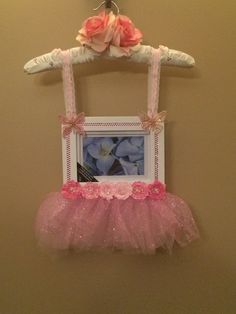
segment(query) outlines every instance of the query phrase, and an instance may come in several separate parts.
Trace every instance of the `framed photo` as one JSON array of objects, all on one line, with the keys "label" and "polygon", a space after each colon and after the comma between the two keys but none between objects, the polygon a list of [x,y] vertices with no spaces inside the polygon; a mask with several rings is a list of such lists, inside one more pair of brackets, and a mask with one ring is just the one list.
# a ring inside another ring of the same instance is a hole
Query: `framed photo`
[{"label": "framed photo", "polygon": [[86,117],[84,127],[85,135],[83,136],[73,132],[65,138],[62,137],[63,167],[63,181],[72,180],[81,182],[92,181],[137,181],[150,182],[157,179],[164,183],[164,125],[162,130],[159,134],[143,130],[139,117]]}]

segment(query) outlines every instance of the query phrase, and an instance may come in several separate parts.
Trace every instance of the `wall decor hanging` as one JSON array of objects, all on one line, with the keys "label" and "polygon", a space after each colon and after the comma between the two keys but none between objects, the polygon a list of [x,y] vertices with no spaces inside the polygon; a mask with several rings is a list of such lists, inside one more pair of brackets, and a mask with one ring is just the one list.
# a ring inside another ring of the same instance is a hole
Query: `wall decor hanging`
[{"label": "wall decor hanging", "polygon": [[[142,33],[127,16],[120,15],[118,5],[113,1],[105,0],[96,10],[105,4],[105,9],[98,14],[87,19],[78,33],[77,39],[81,46],[66,50],[56,49],[51,52],[35,58],[26,63],[24,69],[29,74],[58,68],[62,68],[65,105],[65,114],[59,117],[62,131],[63,171],[63,183],[61,191],[49,194],[40,207],[36,219],[36,234],[40,244],[45,247],[62,250],[70,249],[85,250],[113,249],[152,254],[161,247],[171,252],[175,243],[184,246],[200,236],[191,212],[187,204],[179,197],[167,192],[164,175],[164,123],[167,111],[158,112],[160,75],[161,65],[194,66],[194,59],[185,53],[162,46],[155,48],[142,44]],[[147,112],[139,116],[131,117],[86,117],[84,112],[77,112],[76,106],[73,64],[89,62],[101,57],[113,60],[124,56],[128,61],[148,63],[148,85]],[[114,5],[116,14],[111,9]]]}]

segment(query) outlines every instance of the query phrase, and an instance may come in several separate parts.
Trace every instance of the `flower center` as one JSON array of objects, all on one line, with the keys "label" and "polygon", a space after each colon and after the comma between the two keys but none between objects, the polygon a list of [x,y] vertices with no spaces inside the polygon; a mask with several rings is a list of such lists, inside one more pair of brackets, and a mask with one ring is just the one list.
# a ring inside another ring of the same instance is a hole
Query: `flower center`
[{"label": "flower center", "polygon": [[109,155],[110,154],[110,150],[109,147],[103,146],[102,147],[101,145],[99,154],[103,157],[105,157]]},{"label": "flower center", "polygon": [[110,153],[108,151],[102,148],[100,152],[100,153],[102,156],[106,156]]}]

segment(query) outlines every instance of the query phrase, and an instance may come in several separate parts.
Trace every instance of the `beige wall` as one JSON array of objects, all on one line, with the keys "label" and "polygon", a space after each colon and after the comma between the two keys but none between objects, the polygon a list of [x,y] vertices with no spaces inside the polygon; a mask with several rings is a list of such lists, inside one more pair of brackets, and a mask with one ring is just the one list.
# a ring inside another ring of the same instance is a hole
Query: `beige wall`
[{"label": "beige wall", "polygon": [[[49,1],[4,1],[0,3],[1,76],[1,124],[0,154],[1,162],[0,254],[0,314],[157,314],[236,314],[236,252],[235,248],[236,232],[236,214],[234,189],[235,177],[235,106],[235,38],[233,34],[235,27],[235,1],[178,0],[118,1],[123,12],[131,17],[145,34],[145,43],[156,46],[160,43],[192,54],[196,59],[197,66],[193,69],[163,68],[162,72],[161,109],[168,110],[168,123],[166,127],[166,159],[167,183],[169,190],[182,196],[191,206],[200,228],[202,239],[184,250],[177,248],[172,256],[160,253],[155,256],[129,256],[118,254],[85,254],[55,258],[41,252],[36,244],[32,228],[37,207],[47,192],[59,189],[61,182],[61,156],[60,129],[57,116],[64,111],[60,71],[29,76],[23,73],[23,64],[33,57],[49,51],[56,47],[66,48],[76,46],[75,36],[83,20],[90,15],[97,1],[93,0]],[[143,66],[129,65],[129,73],[124,63],[118,64],[101,61],[93,64],[75,67],[81,83],[78,87],[80,106],[89,115],[107,114],[111,115],[134,114],[145,108],[146,94],[146,70]]]}]

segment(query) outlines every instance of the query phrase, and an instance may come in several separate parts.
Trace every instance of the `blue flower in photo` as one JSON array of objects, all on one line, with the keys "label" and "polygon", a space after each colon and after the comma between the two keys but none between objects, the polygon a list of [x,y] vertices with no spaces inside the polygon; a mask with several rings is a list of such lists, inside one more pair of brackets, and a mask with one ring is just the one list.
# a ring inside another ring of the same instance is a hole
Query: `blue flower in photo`
[{"label": "blue flower in photo", "polygon": [[111,176],[130,175],[144,175],[144,136],[135,136],[131,137],[127,136],[122,137],[90,137],[84,138],[83,147],[83,155],[84,165],[91,174],[95,176],[107,175]]},{"label": "blue flower in photo", "polygon": [[93,157],[96,161],[96,166],[99,171],[102,175],[107,175],[115,160],[115,158],[112,154],[112,150],[116,145],[111,138],[105,137],[107,138],[92,138],[93,140],[86,148],[88,154]]},{"label": "blue flower in photo", "polygon": [[[95,140],[91,137],[84,137],[83,144],[83,159],[85,162],[88,158],[89,159],[87,148],[88,145],[94,142],[92,141]],[[89,163],[90,165],[91,161],[91,159]]]},{"label": "blue flower in photo", "polygon": [[140,160],[135,162],[130,162],[125,160],[121,158],[122,159],[119,159],[121,165],[124,171],[125,175],[144,175],[144,160]]},{"label": "blue flower in photo", "polygon": [[83,164],[87,171],[88,170],[92,176],[96,176],[99,175],[98,168],[97,170],[96,163],[94,163],[94,160],[92,156],[87,153],[87,150],[84,150],[84,156],[86,155],[86,159],[84,158],[84,164]]},{"label": "blue flower in photo", "polygon": [[124,171],[125,175],[138,175],[138,169],[137,164],[127,161],[121,158],[122,159],[119,159],[121,165]]},{"label": "blue flower in photo", "polygon": [[136,161],[137,166],[138,170],[138,175],[144,175],[144,159]]},{"label": "blue flower in photo", "polygon": [[123,157],[127,156],[129,160],[129,161],[134,162],[138,160],[144,159],[144,138],[142,137],[129,137],[120,142],[116,149],[116,153],[115,153],[117,157]]}]

